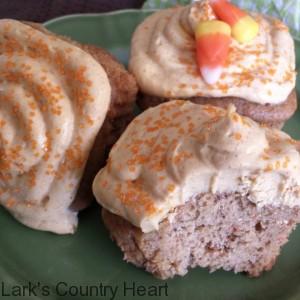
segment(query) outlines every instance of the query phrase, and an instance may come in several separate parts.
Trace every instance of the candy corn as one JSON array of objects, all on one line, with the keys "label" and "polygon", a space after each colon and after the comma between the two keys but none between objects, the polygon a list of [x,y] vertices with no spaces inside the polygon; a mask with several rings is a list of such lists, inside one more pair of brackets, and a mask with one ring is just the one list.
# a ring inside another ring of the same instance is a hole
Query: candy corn
[{"label": "candy corn", "polygon": [[219,19],[227,23],[231,26],[232,30],[232,35],[234,39],[241,43],[246,43],[250,41],[255,38],[258,33],[259,27],[258,23],[250,16],[240,9],[226,0],[209,0],[214,12]]},{"label": "candy corn", "polygon": [[220,76],[228,54],[231,36],[231,29],[229,25],[221,21],[217,20],[211,20],[207,21],[199,22],[196,28],[195,35],[196,33],[196,38],[197,60],[201,75],[205,81],[209,84],[213,84],[218,81]]}]

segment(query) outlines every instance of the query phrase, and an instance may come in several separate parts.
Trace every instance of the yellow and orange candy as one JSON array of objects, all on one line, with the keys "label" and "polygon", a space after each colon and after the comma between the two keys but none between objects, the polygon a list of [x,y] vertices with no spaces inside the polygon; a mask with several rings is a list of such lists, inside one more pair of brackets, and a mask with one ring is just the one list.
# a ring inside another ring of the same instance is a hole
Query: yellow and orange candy
[{"label": "yellow and orange candy", "polygon": [[226,0],[209,0],[214,12],[219,19],[225,22],[231,26],[232,31],[232,35],[234,39],[241,43],[246,43],[254,39],[257,35],[259,30],[259,26],[257,22],[250,16],[245,12],[237,7]]},{"label": "yellow and orange candy", "polygon": [[211,20],[207,21],[199,22],[196,28],[195,35],[196,33],[196,40],[197,60],[200,72],[204,80],[209,84],[213,84],[217,82],[221,75],[223,67],[226,61],[228,55],[231,38],[231,29],[229,25],[224,22],[217,20]]}]

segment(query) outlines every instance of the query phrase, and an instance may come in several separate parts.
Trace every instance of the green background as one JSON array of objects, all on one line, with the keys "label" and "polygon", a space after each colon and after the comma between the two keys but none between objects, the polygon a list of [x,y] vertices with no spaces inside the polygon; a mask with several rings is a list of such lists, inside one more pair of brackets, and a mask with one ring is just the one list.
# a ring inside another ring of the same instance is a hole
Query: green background
[{"label": "green background", "polygon": [[[54,286],[60,281],[64,281],[69,285],[95,285],[102,284],[122,287],[124,280],[129,284],[133,282],[146,286],[155,285],[160,285],[165,282],[156,279],[144,271],[122,261],[122,253],[111,240],[101,221],[99,207],[95,205],[80,214],[80,221],[78,230],[74,235],[60,236],[45,232],[34,231],[21,225],[10,216],[4,209],[0,208],[0,282],[4,282],[7,288],[17,284],[25,284],[29,281],[43,285]],[[289,242],[284,248],[273,270],[256,279],[250,279],[241,274],[236,275],[232,272],[218,271],[210,275],[206,269],[197,268],[191,271],[184,277],[178,277],[167,281],[169,297],[133,297],[129,296],[125,299],[194,299],[201,300],[220,299],[225,300],[300,299],[300,227],[292,235]],[[135,27],[150,12],[132,11],[102,15],[78,16],[61,18],[46,24],[49,29],[55,32],[69,36],[79,41],[103,46],[113,53],[124,63],[128,61],[129,45],[131,35]],[[287,125],[286,130],[295,138],[300,138],[300,116],[299,111]],[[50,296],[45,297],[39,296],[30,298],[26,297],[21,298],[13,297],[5,299],[109,299],[109,297],[58,297],[53,289]],[[297,45],[298,61],[299,67],[300,47]],[[123,299],[121,290],[115,299]],[[298,94],[300,85],[298,77]]]}]

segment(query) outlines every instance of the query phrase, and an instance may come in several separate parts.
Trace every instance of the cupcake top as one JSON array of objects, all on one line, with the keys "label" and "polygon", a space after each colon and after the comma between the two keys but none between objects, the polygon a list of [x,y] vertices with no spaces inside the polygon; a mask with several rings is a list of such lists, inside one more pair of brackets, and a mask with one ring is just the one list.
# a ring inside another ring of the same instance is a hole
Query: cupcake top
[{"label": "cupcake top", "polygon": [[87,53],[75,46],[52,35],[42,32],[20,22],[12,20],[0,20],[0,130],[0,148],[1,152],[0,167],[0,203],[8,209],[18,220],[27,225],[38,229],[49,230],[59,233],[72,233],[77,223],[76,213],[68,208],[74,199],[88,155],[97,134],[103,122],[109,107],[111,88],[106,74],[102,67]]},{"label": "cupcake top", "polygon": [[123,217],[146,232],[158,229],[159,223],[176,207],[183,204],[195,196],[204,193],[214,193],[233,192],[248,193],[249,199],[259,207],[266,205],[284,205],[291,206],[300,205],[300,155],[296,148],[295,143],[288,135],[278,130],[262,127],[250,119],[237,114],[233,106],[226,110],[211,106],[204,106],[178,100],[169,102],[147,110],[136,118],[129,126],[111,151],[107,165],[97,175],[93,184],[93,191],[99,203],[113,213]]},{"label": "cupcake top", "polygon": [[295,55],[293,40],[286,26],[277,19],[257,14],[251,14],[259,26],[258,35],[248,43],[240,43],[231,37],[229,53],[221,76],[215,84],[207,84],[200,74],[196,59],[196,47],[195,32],[197,24],[202,21],[217,19],[209,1],[203,0],[184,7],[176,7],[155,12],[139,25],[133,36],[129,68],[135,76],[140,87],[143,92],[154,96],[169,98],[212,97],[223,97],[230,96],[242,98],[260,104],[278,104],[284,102],[295,86]]}]

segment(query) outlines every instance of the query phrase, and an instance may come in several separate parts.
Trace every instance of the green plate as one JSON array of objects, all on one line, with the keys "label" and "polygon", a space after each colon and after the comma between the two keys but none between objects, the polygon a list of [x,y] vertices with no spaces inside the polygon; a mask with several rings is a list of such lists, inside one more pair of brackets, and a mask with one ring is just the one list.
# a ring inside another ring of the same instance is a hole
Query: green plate
[{"label": "green plate", "polygon": [[[99,206],[95,206],[81,213],[78,231],[74,235],[60,236],[45,232],[34,231],[23,226],[13,219],[4,209],[0,209],[0,246],[0,299],[6,294],[12,295],[6,299],[177,299],[234,300],[287,299],[291,300],[300,299],[300,227],[293,233],[288,244],[284,248],[281,255],[272,271],[265,273],[259,279],[251,279],[241,274],[236,275],[232,272],[218,271],[210,275],[206,269],[197,268],[192,270],[184,277],[179,277],[166,281],[157,280],[149,274],[123,261],[121,252],[110,239],[101,221]],[[130,38],[134,28],[151,12],[131,11],[123,11],[110,14],[96,15],[79,15],[63,17],[46,23],[47,28],[57,33],[69,36],[84,43],[89,43],[102,46],[117,56],[122,63],[127,63],[129,50]],[[287,124],[286,129],[294,138],[300,138],[300,112]],[[22,285],[37,286],[32,290],[26,289],[22,291]],[[116,297],[112,298],[111,289],[116,289]],[[298,65],[300,65],[300,48],[298,44]],[[80,295],[86,293],[87,286],[91,287],[88,292],[89,296]],[[11,296],[14,294],[24,294],[24,297]],[[168,284],[167,297],[164,284]],[[298,94],[300,91],[300,83],[298,77]],[[135,295],[131,288],[135,285]],[[146,295],[140,296],[146,291]]]}]

